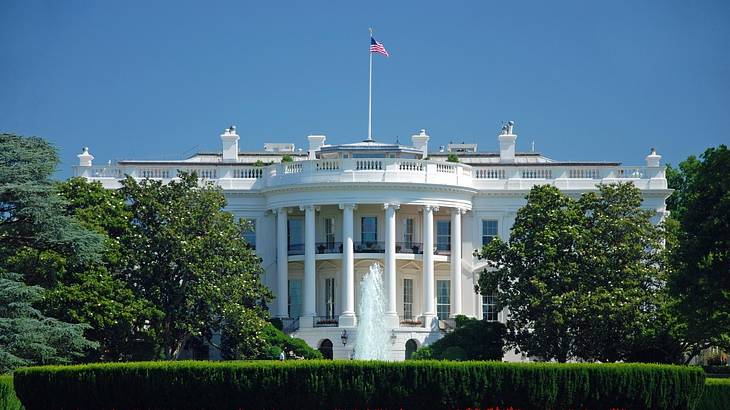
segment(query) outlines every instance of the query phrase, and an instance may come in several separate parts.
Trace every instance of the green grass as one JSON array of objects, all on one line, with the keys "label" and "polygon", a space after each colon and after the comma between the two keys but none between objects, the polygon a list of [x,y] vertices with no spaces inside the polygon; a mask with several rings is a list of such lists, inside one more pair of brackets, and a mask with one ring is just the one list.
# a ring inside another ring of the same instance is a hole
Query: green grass
[{"label": "green grass", "polygon": [[194,362],[181,361],[39,367],[19,369],[15,373],[17,393],[28,410],[43,409],[78,408],[124,409],[137,408],[175,409],[298,408],[465,408],[513,407],[525,409],[538,408],[617,408],[690,409],[700,399],[704,385],[704,372],[698,367],[644,364],[582,364],[414,361],[400,362],[318,361]]}]

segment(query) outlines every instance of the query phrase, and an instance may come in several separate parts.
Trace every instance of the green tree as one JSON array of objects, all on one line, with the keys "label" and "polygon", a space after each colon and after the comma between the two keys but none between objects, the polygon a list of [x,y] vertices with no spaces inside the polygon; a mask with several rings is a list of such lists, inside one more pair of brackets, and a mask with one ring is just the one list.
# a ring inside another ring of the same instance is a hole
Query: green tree
[{"label": "green tree", "polygon": [[97,348],[97,344],[85,339],[83,333],[87,325],[66,323],[46,316],[32,306],[42,300],[44,289],[38,286],[29,286],[24,283],[20,274],[0,273],[0,374],[10,371],[19,366],[53,364],[66,364],[83,358],[88,350]]},{"label": "green tree", "polygon": [[667,178],[670,188],[676,189],[668,202],[671,219],[677,222],[677,243],[672,252],[672,268],[669,281],[672,294],[677,300],[675,305],[684,327],[683,337],[689,360],[703,349],[713,345],[730,351],[730,172],[730,152],[725,144],[715,148],[709,148],[698,159],[693,156],[679,164],[678,170],[668,167]]},{"label": "green tree", "polygon": [[35,137],[28,138],[10,134],[0,134],[0,262],[24,249],[34,249],[40,252],[51,251],[66,255],[71,255],[83,262],[97,260],[102,248],[101,237],[85,229],[75,219],[64,213],[64,204],[57,192],[50,178],[58,163],[58,156],[54,147],[42,139]]},{"label": "green tree", "polygon": [[649,221],[654,212],[641,209],[641,194],[631,183],[612,185],[599,185],[598,192],[585,194],[579,199],[572,199],[552,186],[537,186],[527,195],[527,204],[519,210],[508,243],[496,239],[481,250],[479,257],[487,259],[489,268],[480,275],[479,288],[483,293],[496,293],[499,304],[510,307],[510,316],[507,323],[509,344],[532,356],[563,362],[573,358],[606,361],[627,360],[633,347],[660,307],[658,296],[662,285],[660,271],[662,230]]},{"label": "green tree", "polygon": [[457,154],[451,153],[449,155],[448,153],[447,160],[445,161],[452,163],[459,163],[460,161],[460,160]]},{"label": "green tree", "polygon": [[490,322],[467,317],[462,315],[456,317],[456,328],[451,332],[429,346],[423,347],[413,354],[412,359],[428,360],[432,359],[461,360],[502,360],[503,356],[504,339],[506,331],[504,324],[497,322]]},{"label": "green tree", "polygon": [[259,259],[247,245],[242,235],[246,226],[243,221],[235,221],[230,213],[223,211],[225,199],[220,189],[210,184],[199,186],[196,174],[181,173],[179,180],[163,185],[160,181],[146,180],[139,182],[128,176],[122,183],[121,192],[132,216],[131,231],[120,240],[123,250],[122,273],[133,289],[163,313],[163,317],[151,324],[159,336],[165,357],[169,359],[176,358],[187,339],[194,336],[213,344],[212,337],[215,332],[220,331],[244,345],[240,349],[241,355],[254,357],[262,354],[264,343],[261,335],[267,313],[265,303],[272,297],[260,280],[262,270]]}]

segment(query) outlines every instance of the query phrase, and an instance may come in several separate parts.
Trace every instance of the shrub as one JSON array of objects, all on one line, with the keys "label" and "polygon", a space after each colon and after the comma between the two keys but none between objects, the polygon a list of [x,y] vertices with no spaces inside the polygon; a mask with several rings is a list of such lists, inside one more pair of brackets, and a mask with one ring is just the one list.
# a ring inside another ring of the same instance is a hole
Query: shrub
[{"label": "shrub", "polygon": [[289,154],[284,154],[283,156],[282,154],[281,162],[284,163],[288,163],[293,162],[293,157]]},{"label": "shrub", "polygon": [[459,163],[460,161],[458,155],[453,153],[449,153],[451,154],[448,154],[446,161],[452,163]]},{"label": "shrub", "polygon": [[[289,352],[293,352],[297,356],[306,359],[322,359],[323,357],[319,351],[308,346],[304,340],[298,338],[294,338],[289,336],[278,329],[272,324],[268,324],[263,331],[263,338],[268,345],[277,347],[281,350],[283,350],[289,358]],[[278,355],[272,359],[279,359]]]},{"label": "shrub", "polygon": [[708,378],[705,382],[705,387],[701,398],[695,410],[730,410],[730,379],[726,378],[722,379]]},{"label": "shrub", "polygon": [[709,365],[707,366],[702,366],[704,370],[707,374],[711,374],[724,375],[730,376],[730,366],[722,365],[723,366],[717,365]]},{"label": "shrub", "polygon": [[68,366],[50,366],[21,369],[15,372],[16,392],[28,410],[71,408],[120,409],[143,408],[167,409],[308,408],[481,408],[497,407],[534,408],[606,408],[690,409],[700,400],[704,383],[704,372],[698,367],[644,364],[584,364],[416,361],[398,362],[355,361],[289,361],[211,362],[180,361],[176,362],[116,363]]},{"label": "shrub", "polygon": [[16,396],[13,384],[13,377],[10,375],[0,375],[0,409],[7,410],[19,410],[23,408],[23,407],[20,401]]},{"label": "shrub", "polygon": [[[501,360],[503,356],[504,339],[506,332],[504,324],[497,322],[489,322],[460,315],[456,317],[456,329],[431,345],[420,349],[411,358],[416,359],[479,360]],[[429,352],[422,354],[418,353],[428,347]]]}]

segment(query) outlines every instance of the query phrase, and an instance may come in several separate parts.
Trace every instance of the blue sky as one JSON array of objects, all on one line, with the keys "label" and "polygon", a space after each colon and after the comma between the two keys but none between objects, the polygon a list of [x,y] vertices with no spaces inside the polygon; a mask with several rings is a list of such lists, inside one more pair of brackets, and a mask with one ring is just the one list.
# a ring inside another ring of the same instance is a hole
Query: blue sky
[{"label": "blue sky", "polygon": [[0,0],[0,131],[45,137],[59,147],[63,161],[58,177],[67,177],[81,147],[89,146],[98,163],[125,158],[182,158],[197,150],[220,150],[219,134],[230,124],[238,125],[242,150],[260,149],[264,142],[293,142],[304,148],[308,134],[326,134],[330,143],[354,142],[367,135],[368,26],[374,27],[377,39],[392,53],[389,59],[376,55],[374,75],[374,135],[378,141],[409,141],[409,136],[424,127],[432,137],[431,148],[451,142],[478,142],[480,150],[495,150],[501,121],[515,120],[519,150],[528,150],[533,140],[538,151],[560,160],[605,160],[640,165],[651,146],[673,164],[710,146],[730,142],[730,1],[436,1],[303,2],[67,1]]}]

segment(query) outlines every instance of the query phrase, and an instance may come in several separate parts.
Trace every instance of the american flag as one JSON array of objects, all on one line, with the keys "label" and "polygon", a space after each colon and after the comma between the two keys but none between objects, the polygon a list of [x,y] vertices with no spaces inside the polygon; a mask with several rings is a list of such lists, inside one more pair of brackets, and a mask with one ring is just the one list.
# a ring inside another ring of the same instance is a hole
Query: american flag
[{"label": "american flag", "polygon": [[371,41],[370,50],[371,53],[379,53],[387,57],[389,57],[389,53],[388,52],[381,43],[377,42],[373,37],[371,37]]}]

